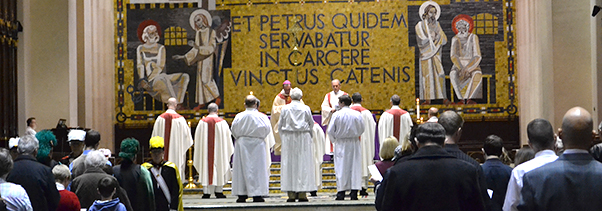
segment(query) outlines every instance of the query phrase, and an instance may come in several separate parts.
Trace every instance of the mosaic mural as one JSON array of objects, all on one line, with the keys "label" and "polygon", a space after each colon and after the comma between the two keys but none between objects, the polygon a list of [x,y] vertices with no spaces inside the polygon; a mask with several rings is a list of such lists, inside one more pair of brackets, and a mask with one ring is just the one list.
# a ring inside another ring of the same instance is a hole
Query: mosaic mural
[{"label": "mosaic mural", "polygon": [[175,97],[179,103],[179,112],[194,124],[206,114],[205,108],[208,103],[216,102],[226,118],[233,118],[236,113],[244,110],[243,98],[251,92],[262,101],[261,111],[269,113],[271,103],[280,90],[283,81],[287,80],[304,91],[303,101],[318,113],[325,94],[330,91],[330,80],[339,79],[343,90],[349,93],[360,92],[364,98],[362,105],[378,115],[388,108],[390,95],[397,94],[402,98],[401,107],[407,110],[416,118],[416,99],[419,98],[422,116],[426,118],[426,108],[431,107],[462,112],[466,120],[502,120],[518,116],[514,66],[515,60],[514,4],[512,0],[402,1],[385,0],[375,1],[331,0],[309,1],[243,0],[217,0],[215,10],[200,9],[198,3],[171,3],[131,4],[126,0],[115,0],[116,27],[116,123],[132,126],[148,124],[164,111],[166,98]]}]

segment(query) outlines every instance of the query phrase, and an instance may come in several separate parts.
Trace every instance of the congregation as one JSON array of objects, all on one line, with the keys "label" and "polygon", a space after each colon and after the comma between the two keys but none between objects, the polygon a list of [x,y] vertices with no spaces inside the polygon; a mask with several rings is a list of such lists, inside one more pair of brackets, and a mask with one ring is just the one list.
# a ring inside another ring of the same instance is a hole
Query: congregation
[{"label": "congregation", "polygon": [[[108,160],[112,152],[98,148],[102,136],[95,130],[70,130],[67,139],[72,152],[59,161],[50,159],[57,140],[50,130],[35,131],[35,119],[27,119],[28,135],[10,140],[8,149],[0,149],[0,195],[7,210],[118,210],[137,211],[184,210],[182,201],[184,170],[187,150],[194,144],[193,166],[199,173],[197,182],[203,186],[203,198],[226,198],[223,192],[224,185],[232,180],[232,195],[237,197],[236,203],[245,203],[249,197],[254,202],[265,202],[264,197],[269,195],[271,152],[281,156],[281,190],[287,194],[287,202],[308,202],[308,194],[315,196],[321,185],[321,166],[324,154],[330,154],[334,160],[337,193],[335,200],[359,200],[358,195],[365,196],[371,183],[375,185],[375,208],[379,210],[602,210],[602,202],[595,199],[602,194],[602,184],[596,180],[602,175],[602,145],[591,145],[602,128],[592,132],[594,122],[589,112],[578,106],[566,112],[561,127],[556,135],[550,122],[544,119],[535,119],[528,124],[527,131],[529,146],[519,150],[511,167],[504,159],[506,152],[501,138],[495,135],[484,137],[482,149],[485,159],[483,165],[459,149],[458,142],[462,136],[464,120],[461,115],[453,111],[438,112],[436,108],[428,109],[429,119],[421,124],[413,123],[408,112],[399,107],[401,99],[397,94],[390,98],[390,108],[383,113],[377,122],[371,112],[361,105],[362,97],[360,93],[350,95],[342,90],[339,80],[333,80],[321,106],[321,123],[315,122],[310,108],[302,100],[303,92],[286,81],[282,84],[283,88],[273,101],[271,117],[259,112],[260,100],[251,94],[244,98],[245,110],[237,114],[230,125],[218,116],[219,106],[213,102],[207,105],[208,115],[200,120],[193,137],[185,118],[176,112],[178,101],[172,97],[167,102],[167,111],[158,117],[148,144],[150,149],[150,159],[141,165],[136,163],[142,144],[132,137],[122,140],[119,149],[120,162],[114,164]],[[375,163],[375,137],[379,137],[379,161]]]}]

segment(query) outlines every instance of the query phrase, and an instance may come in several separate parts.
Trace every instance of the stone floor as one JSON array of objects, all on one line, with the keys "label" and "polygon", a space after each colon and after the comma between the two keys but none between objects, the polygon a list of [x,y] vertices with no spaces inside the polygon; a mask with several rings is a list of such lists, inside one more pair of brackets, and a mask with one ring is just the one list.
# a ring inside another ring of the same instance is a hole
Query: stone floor
[{"label": "stone floor", "polygon": [[217,209],[220,210],[277,210],[282,211],[282,209],[293,210],[334,210],[348,211],[363,210],[375,210],[374,203],[374,195],[372,194],[367,197],[363,197],[356,201],[350,201],[348,196],[344,201],[335,201],[335,194],[329,193],[318,193],[318,196],[314,197],[308,196],[309,202],[286,202],[287,198],[286,194],[271,194],[268,197],[264,198],[266,202],[258,203],[253,203],[251,198],[248,199],[246,203],[235,203],[237,197],[229,195],[228,194],[226,199],[217,199],[213,196],[209,199],[202,199],[200,194],[183,195],[183,202],[185,210]]}]

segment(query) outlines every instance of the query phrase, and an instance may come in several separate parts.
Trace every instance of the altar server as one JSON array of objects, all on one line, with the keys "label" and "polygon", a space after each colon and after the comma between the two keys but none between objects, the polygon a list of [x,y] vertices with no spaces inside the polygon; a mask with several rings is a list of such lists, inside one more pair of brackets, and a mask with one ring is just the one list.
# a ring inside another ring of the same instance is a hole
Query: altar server
[{"label": "altar server", "polygon": [[340,110],[333,114],[332,118],[327,131],[331,138],[331,141],[335,144],[334,153],[335,158],[334,162],[337,187],[337,195],[336,200],[344,200],[345,191],[351,190],[351,200],[357,200],[357,194],[361,187],[361,150],[360,137],[365,130],[363,120],[360,112],[350,109],[351,99],[348,95],[342,95],[339,99]]},{"label": "altar server", "polygon": [[282,108],[280,119],[278,125],[282,142],[282,153],[281,157],[282,161],[281,174],[281,190],[287,192],[289,198],[286,202],[295,202],[296,198],[300,202],[307,202],[306,192],[316,191],[314,174],[309,173],[314,170],[314,162],[310,162],[313,158],[312,130],[314,123],[310,108],[300,101],[303,94],[300,89],[295,88],[291,90],[291,96],[292,102]]},{"label": "altar server", "polygon": [[[268,156],[267,150],[273,146],[273,136],[270,122],[266,115],[258,111],[259,101],[256,97],[250,95],[245,98],[245,104],[246,110],[236,115],[232,123],[232,134],[236,140],[234,151],[233,160],[232,194],[238,196],[237,202],[245,202],[248,196],[253,196],[253,202],[264,202],[263,196],[267,196],[269,192],[269,181]],[[271,143],[265,143],[270,140]],[[268,136],[272,136],[271,140]]]},{"label": "altar server", "polygon": [[354,93],[352,96],[352,100],[353,104],[349,107],[353,110],[360,112],[363,120],[365,129],[360,138],[362,158],[361,157],[362,166],[361,164],[362,174],[362,188],[359,194],[363,196],[368,196],[367,189],[367,182],[369,178],[369,173],[368,166],[374,164],[373,160],[375,155],[375,137],[376,123],[372,114],[370,110],[366,109],[361,105],[362,97],[360,93]]}]

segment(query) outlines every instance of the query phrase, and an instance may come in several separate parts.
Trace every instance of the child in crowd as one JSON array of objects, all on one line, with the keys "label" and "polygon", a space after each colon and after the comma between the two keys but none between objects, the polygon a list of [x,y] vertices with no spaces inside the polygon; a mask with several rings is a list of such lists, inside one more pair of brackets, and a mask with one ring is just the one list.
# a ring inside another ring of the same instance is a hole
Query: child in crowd
[{"label": "child in crowd", "polygon": [[118,182],[115,178],[111,177],[106,177],[98,181],[98,191],[101,196],[101,200],[96,200],[88,210],[91,211],[126,211],[126,207],[119,201],[119,198],[111,199],[115,193],[118,186]]}]

